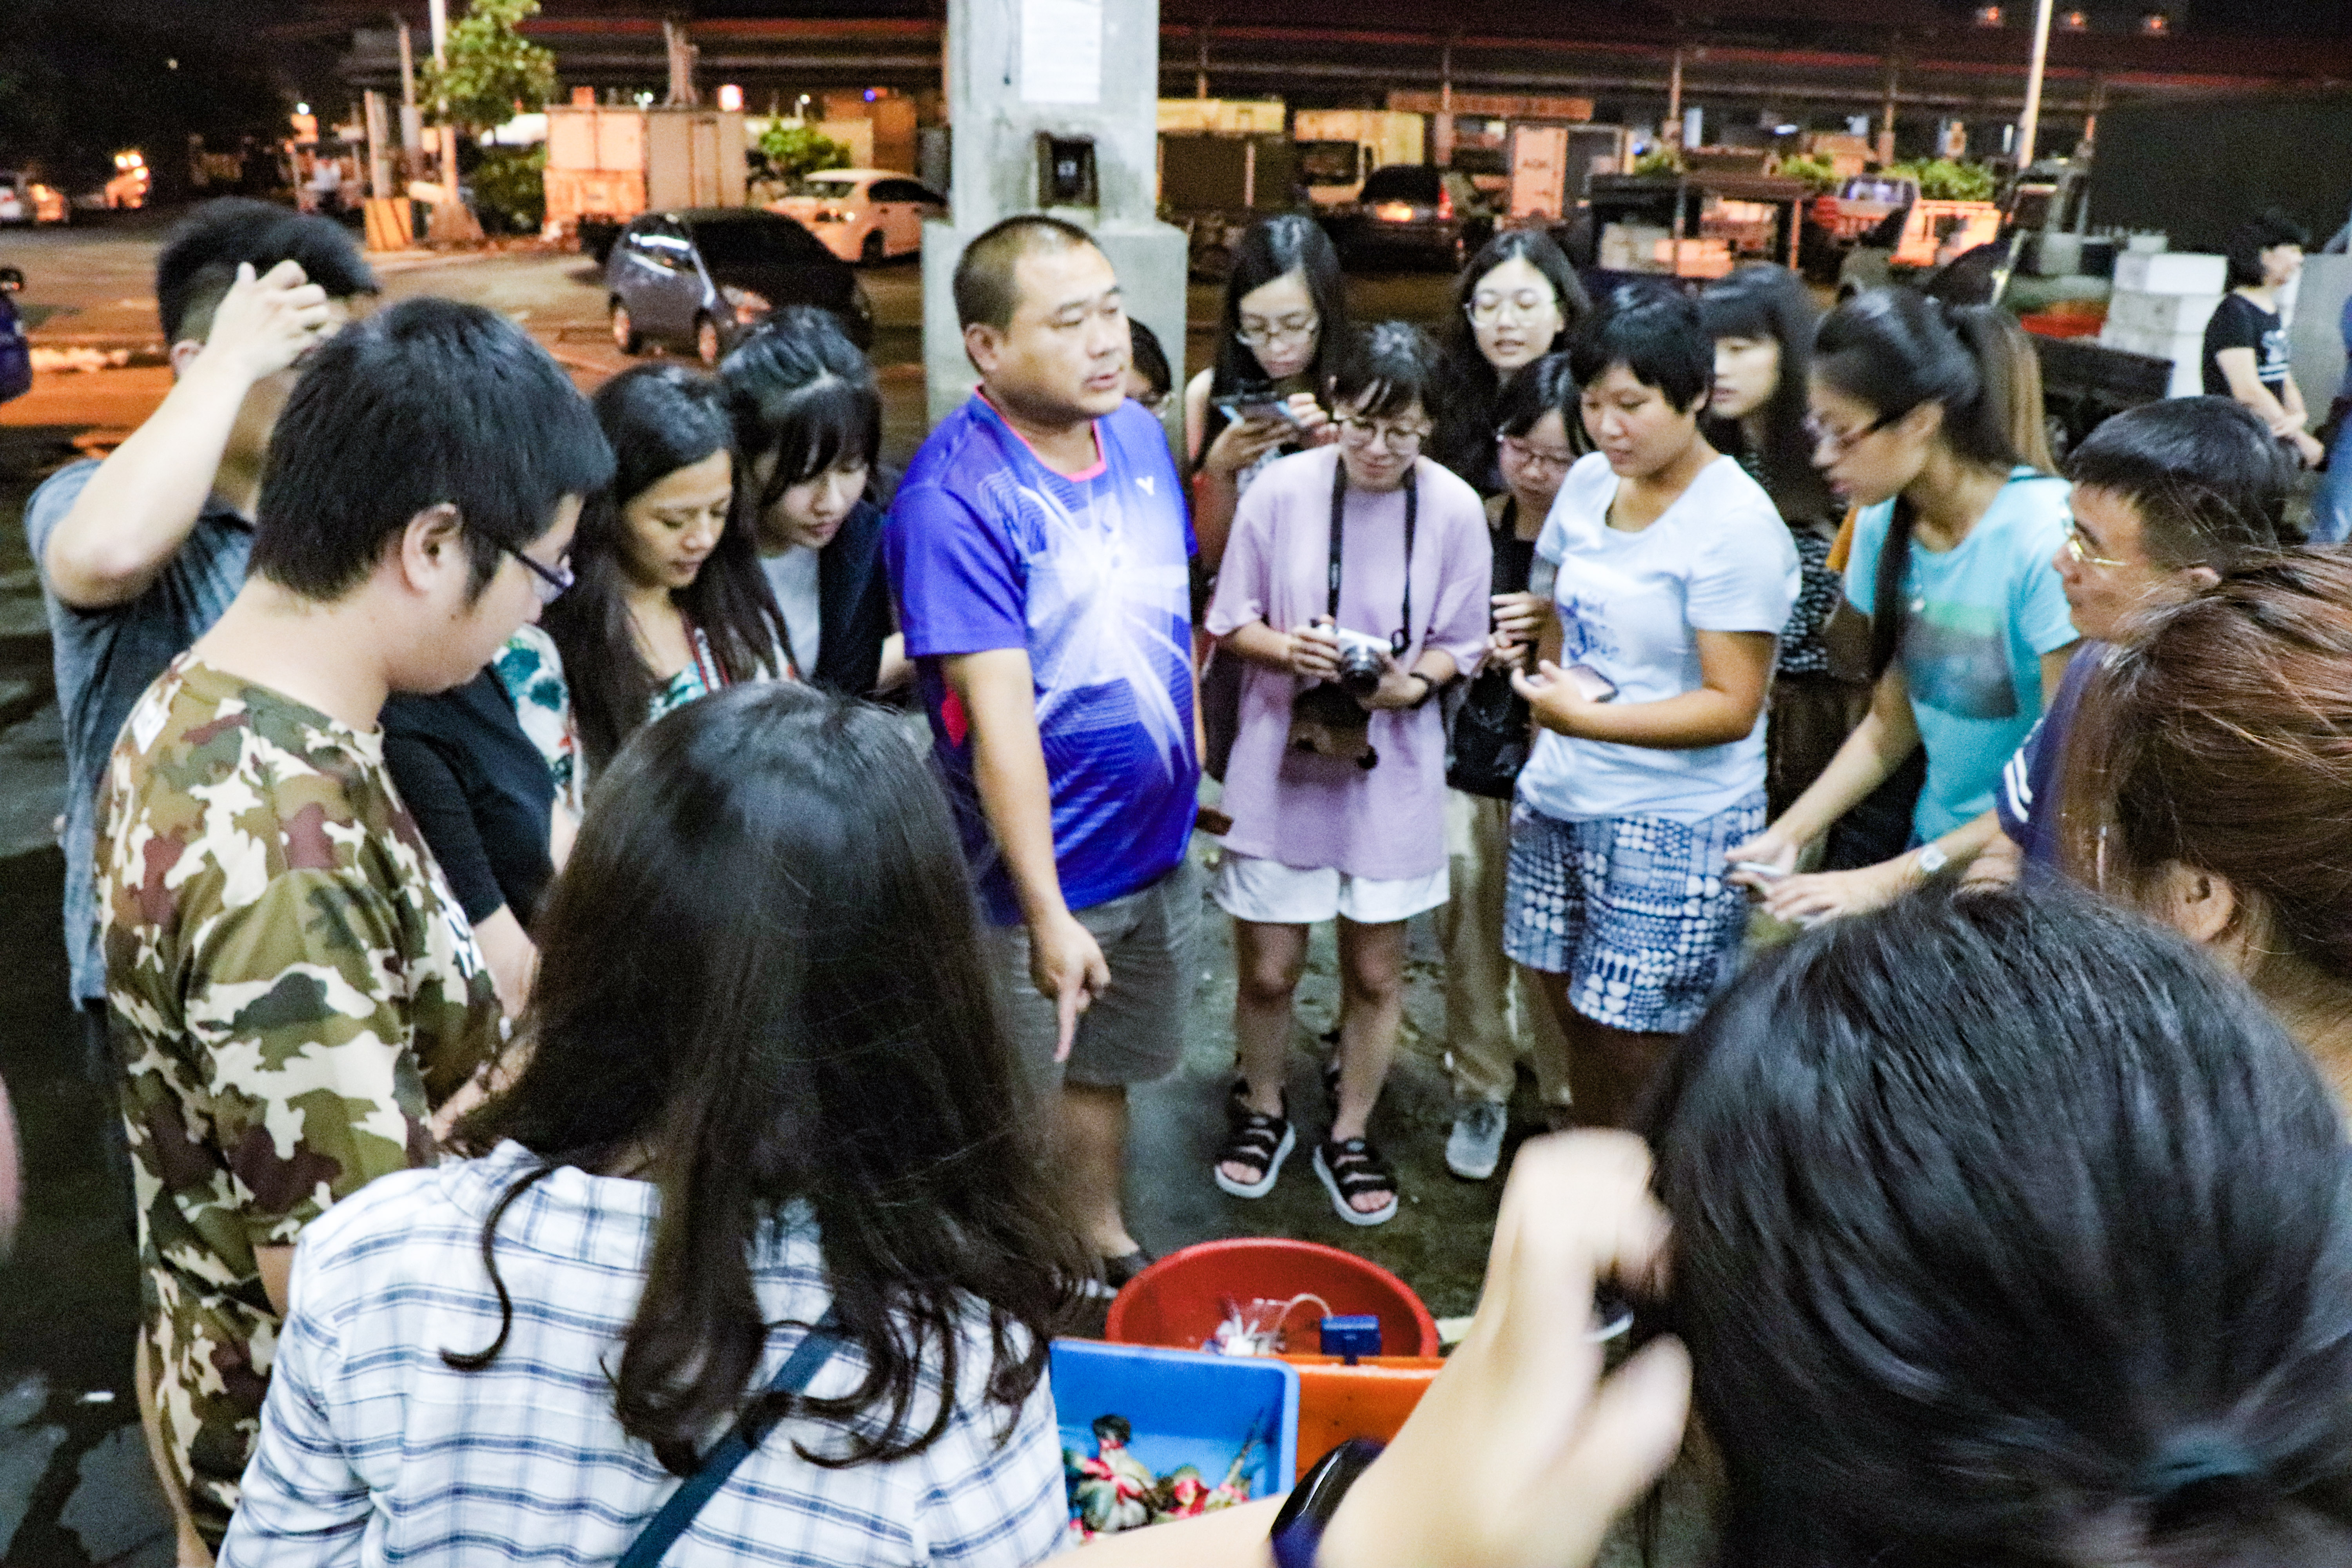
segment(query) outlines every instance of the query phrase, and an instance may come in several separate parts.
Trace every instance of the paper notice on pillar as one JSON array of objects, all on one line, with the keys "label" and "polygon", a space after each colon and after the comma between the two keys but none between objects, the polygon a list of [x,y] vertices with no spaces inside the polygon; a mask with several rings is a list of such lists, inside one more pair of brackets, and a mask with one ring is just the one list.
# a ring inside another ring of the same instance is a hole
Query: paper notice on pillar
[{"label": "paper notice on pillar", "polygon": [[1095,104],[1101,100],[1103,0],[1020,0],[1021,35],[1021,100],[1031,104]]}]

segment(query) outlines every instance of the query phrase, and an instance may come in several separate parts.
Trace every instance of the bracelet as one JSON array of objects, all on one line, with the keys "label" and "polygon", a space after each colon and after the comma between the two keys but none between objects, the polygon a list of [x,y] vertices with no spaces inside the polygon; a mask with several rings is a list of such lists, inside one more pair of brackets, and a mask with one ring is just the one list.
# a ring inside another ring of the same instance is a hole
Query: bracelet
[{"label": "bracelet", "polygon": [[1318,1460],[1295,1486],[1275,1521],[1269,1537],[1276,1568],[1313,1568],[1320,1542],[1348,1490],[1381,1454],[1383,1445],[1372,1439],[1359,1436],[1339,1446]]}]

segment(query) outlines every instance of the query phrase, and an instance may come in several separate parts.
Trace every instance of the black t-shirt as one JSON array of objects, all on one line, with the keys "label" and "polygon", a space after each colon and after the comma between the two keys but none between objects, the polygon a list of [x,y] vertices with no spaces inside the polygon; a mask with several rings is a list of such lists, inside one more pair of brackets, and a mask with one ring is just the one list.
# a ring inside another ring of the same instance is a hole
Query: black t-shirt
[{"label": "black t-shirt", "polygon": [[2243,347],[2254,351],[2259,380],[2276,395],[2290,372],[2289,336],[2277,312],[2265,310],[2243,295],[2233,291],[2225,297],[2210,320],[2203,339],[2202,367],[2203,390],[2209,395],[2230,396],[2232,391],[2218,363],[2219,353]]},{"label": "black t-shirt", "polygon": [[470,921],[478,922],[508,906],[527,928],[553,872],[549,844],[554,785],[547,763],[520,726],[511,700],[493,671],[486,668],[465,685],[434,696],[399,695],[387,701],[383,715],[385,759],[396,786]]}]

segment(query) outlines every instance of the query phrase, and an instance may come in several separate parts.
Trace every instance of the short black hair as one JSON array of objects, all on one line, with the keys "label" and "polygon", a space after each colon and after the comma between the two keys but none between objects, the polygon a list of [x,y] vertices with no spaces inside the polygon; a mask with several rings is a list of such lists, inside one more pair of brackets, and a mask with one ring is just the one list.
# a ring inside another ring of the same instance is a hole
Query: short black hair
[{"label": "short black hair", "polygon": [[2261,253],[2265,250],[2290,244],[2308,250],[2312,239],[2307,229],[2274,207],[2239,226],[2230,237],[2224,248],[2228,262],[2230,285],[2260,285],[2263,277]]},{"label": "short black hair", "polygon": [[1439,353],[1434,342],[1423,329],[1410,322],[1392,320],[1370,324],[1356,331],[1339,358],[1330,391],[1335,405],[1372,417],[1393,416],[1419,403],[1426,413],[1439,369]]},{"label": "short black hair", "polygon": [[1074,223],[1040,214],[1023,214],[1003,219],[972,240],[958,259],[951,284],[961,328],[982,322],[1001,331],[1008,329],[1019,303],[1015,275],[1018,262],[1032,252],[1095,246],[1093,237]]},{"label": "short black hair", "polygon": [[542,348],[504,317],[483,307],[430,297],[406,300],[331,336],[314,351],[273,433],[257,507],[251,572],[307,599],[332,602],[364,581],[413,516],[439,504],[454,504],[464,523],[478,593],[505,553],[541,539],[563,497],[591,495],[613,478],[614,456],[585,399]]},{"label": "short black hair", "polygon": [[2199,396],[2160,400],[2135,407],[2104,421],[2066,460],[2066,476],[2074,485],[2107,491],[2131,503],[2140,521],[2144,551],[2154,563],[2173,571],[2202,564],[2225,576],[2247,561],[2283,548],[2285,506],[2299,468],[2259,416],[2230,397]]},{"label": "short black hair", "polygon": [[1580,425],[1577,413],[1580,392],[1567,352],[1549,353],[1517,371],[1504,383],[1496,405],[1497,436],[1523,437],[1549,413],[1560,413],[1573,444]]},{"label": "short black hair", "polygon": [[1156,333],[1139,318],[1130,315],[1131,363],[1134,369],[1144,377],[1154,403],[1166,397],[1173,387],[1173,374],[1166,354]]},{"label": "short black hair", "polygon": [[1614,365],[1623,363],[1638,382],[1660,392],[1675,409],[1686,412],[1697,406],[1711,393],[1715,342],[1706,330],[1697,302],[1685,295],[1660,288],[1628,285],[1619,288],[1601,312],[1588,320],[1576,334],[1570,352],[1575,379],[1590,388]]},{"label": "short black hair", "polygon": [[201,205],[173,228],[158,257],[155,287],[161,325],[167,343],[208,335],[212,312],[235,280],[238,263],[250,263],[258,277],[288,258],[299,263],[308,279],[337,299],[377,292],[377,281],[347,231],[330,218],[293,212],[270,203],[245,197],[223,197]]}]

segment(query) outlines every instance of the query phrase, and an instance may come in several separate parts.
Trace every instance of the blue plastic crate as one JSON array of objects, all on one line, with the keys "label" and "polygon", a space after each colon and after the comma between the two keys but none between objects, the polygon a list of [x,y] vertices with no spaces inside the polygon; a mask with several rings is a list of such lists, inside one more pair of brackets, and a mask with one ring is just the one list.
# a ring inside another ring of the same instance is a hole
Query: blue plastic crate
[{"label": "blue plastic crate", "polygon": [[1264,1435],[1245,1470],[1254,1500],[1279,1495],[1295,1482],[1300,1384],[1297,1370],[1280,1361],[1058,1339],[1051,1346],[1051,1381],[1063,1447],[1090,1457],[1097,1449],[1091,1424],[1107,1413],[1124,1416],[1134,1427],[1129,1449],[1139,1462],[1160,1476],[1191,1463],[1212,1488],[1219,1484],[1253,1429]]}]

